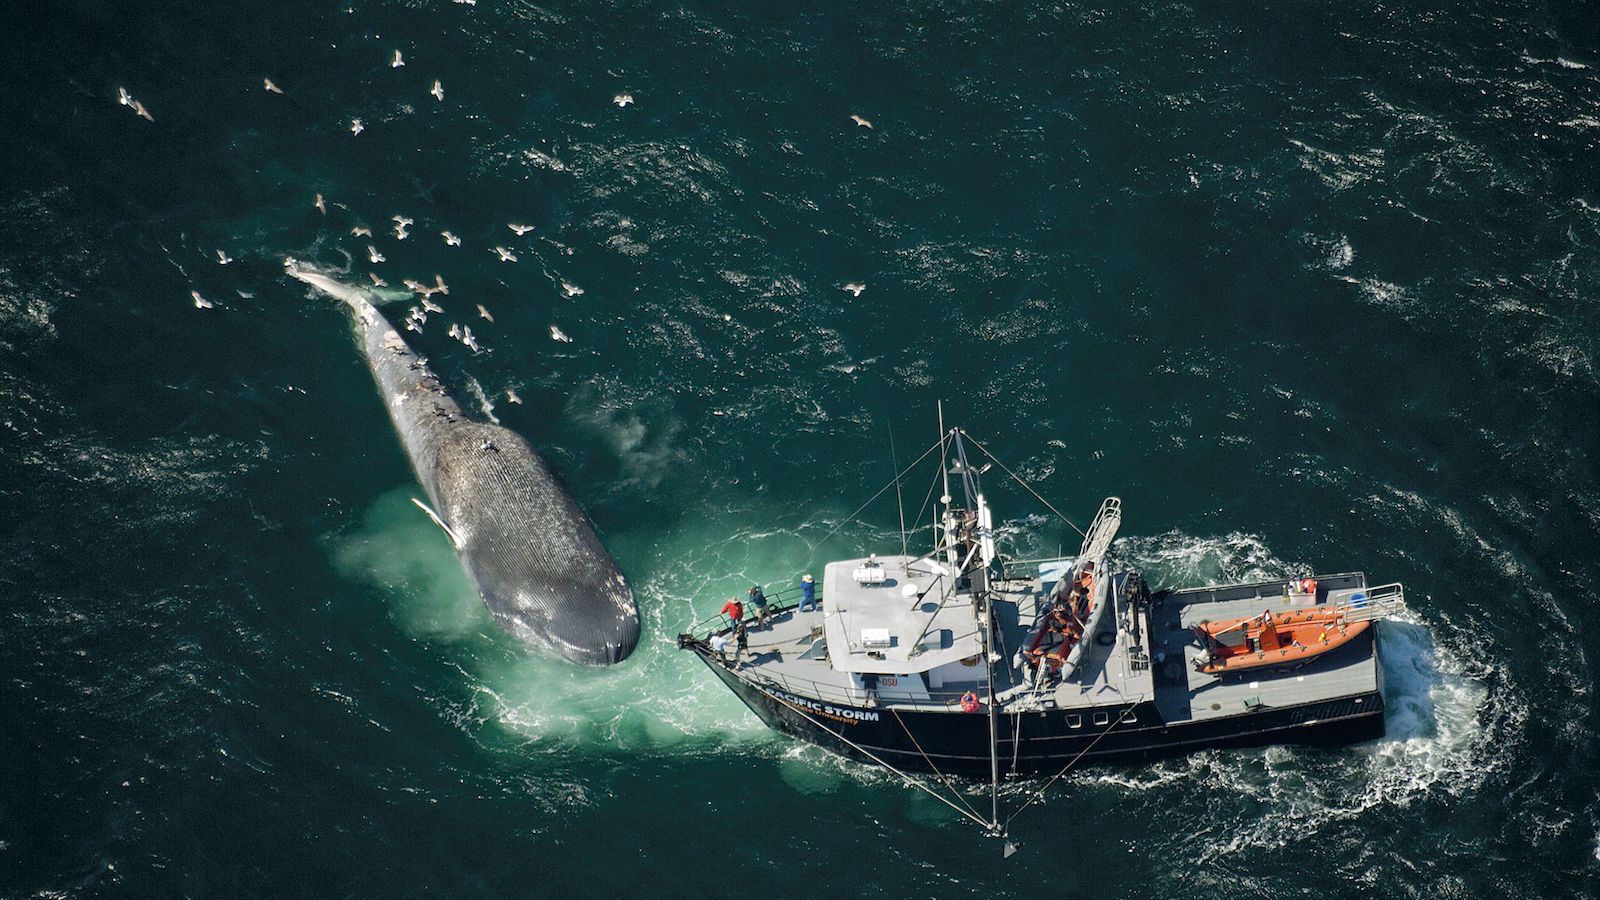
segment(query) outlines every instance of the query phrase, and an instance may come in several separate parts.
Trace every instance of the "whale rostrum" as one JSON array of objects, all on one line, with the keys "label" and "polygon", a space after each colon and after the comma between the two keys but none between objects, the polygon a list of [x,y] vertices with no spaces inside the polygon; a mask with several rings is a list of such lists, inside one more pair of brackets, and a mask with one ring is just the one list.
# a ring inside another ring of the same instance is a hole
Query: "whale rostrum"
[{"label": "whale rostrum", "polygon": [[462,564],[497,622],[525,642],[581,664],[610,665],[625,659],[639,643],[640,623],[632,589],[581,509],[529,443],[511,430],[470,419],[428,366],[377,309],[365,289],[346,284],[288,260],[288,274],[345,303],[353,314],[368,364],[428,502],[414,501],[445,531]]}]

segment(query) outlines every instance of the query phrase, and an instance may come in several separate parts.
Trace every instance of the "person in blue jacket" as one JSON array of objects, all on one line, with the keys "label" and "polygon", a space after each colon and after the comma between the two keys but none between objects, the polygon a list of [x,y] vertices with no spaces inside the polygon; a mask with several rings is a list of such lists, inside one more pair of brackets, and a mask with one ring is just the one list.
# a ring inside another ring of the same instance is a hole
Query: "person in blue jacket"
[{"label": "person in blue jacket", "polygon": [[801,576],[801,601],[799,605],[799,611],[804,612],[818,608],[815,598],[815,585],[813,576],[808,573]]}]

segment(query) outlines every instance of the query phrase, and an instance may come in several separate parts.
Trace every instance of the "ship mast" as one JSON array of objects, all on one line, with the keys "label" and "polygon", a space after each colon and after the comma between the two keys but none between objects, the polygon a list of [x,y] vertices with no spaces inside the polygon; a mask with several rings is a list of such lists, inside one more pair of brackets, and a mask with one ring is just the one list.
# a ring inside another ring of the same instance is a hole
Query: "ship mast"
[{"label": "ship mast", "polygon": [[[985,666],[991,772],[991,815],[988,827],[991,836],[1005,838],[1006,831],[998,816],[999,794],[998,717],[994,680],[995,654],[993,650],[994,626],[989,570],[995,556],[991,513],[982,492],[979,479],[984,469],[973,469],[968,460],[961,428],[944,429],[941,402],[939,408],[941,447],[948,440],[953,447],[954,460],[947,454],[942,454],[944,521],[947,556],[953,567],[955,579],[969,578],[973,597],[980,605],[982,649]],[[962,512],[963,521],[958,523],[950,505],[949,477],[952,465],[960,476],[966,507]],[[1008,842],[1005,855],[1009,856],[1013,849]]]}]

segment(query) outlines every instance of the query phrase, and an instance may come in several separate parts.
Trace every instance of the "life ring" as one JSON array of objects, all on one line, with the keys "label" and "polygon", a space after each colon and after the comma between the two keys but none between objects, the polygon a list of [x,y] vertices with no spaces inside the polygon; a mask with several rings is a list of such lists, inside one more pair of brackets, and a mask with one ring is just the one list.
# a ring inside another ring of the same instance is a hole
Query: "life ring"
[{"label": "life ring", "polygon": [[980,706],[979,699],[975,692],[969,691],[962,695],[960,699],[960,707],[963,712],[968,713],[974,713],[979,711]]},{"label": "life ring", "polygon": [[1314,594],[1317,592],[1317,582],[1315,578],[1302,578],[1297,585],[1301,593]]}]

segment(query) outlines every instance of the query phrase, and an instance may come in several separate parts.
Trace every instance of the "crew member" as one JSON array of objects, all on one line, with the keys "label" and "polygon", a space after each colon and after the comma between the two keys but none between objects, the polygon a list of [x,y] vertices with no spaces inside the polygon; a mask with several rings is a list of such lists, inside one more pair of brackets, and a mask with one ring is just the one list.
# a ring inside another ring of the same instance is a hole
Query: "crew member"
[{"label": "crew member", "polygon": [[815,585],[813,576],[808,573],[801,577],[801,601],[799,605],[799,611],[804,612],[818,608],[815,598]]},{"label": "crew member", "polygon": [[721,614],[726,615],[732,624],[736,627],[742,622],[744,609],[742,604],[737,597],[731,597],[720,610]]},{"label": "crew member", "polygon": [[757,624],[761,626],[767,626],[769,617],[768,600],[758,585],[753,585],[749,592],[748,600],[755,608],[754,613]]}]

